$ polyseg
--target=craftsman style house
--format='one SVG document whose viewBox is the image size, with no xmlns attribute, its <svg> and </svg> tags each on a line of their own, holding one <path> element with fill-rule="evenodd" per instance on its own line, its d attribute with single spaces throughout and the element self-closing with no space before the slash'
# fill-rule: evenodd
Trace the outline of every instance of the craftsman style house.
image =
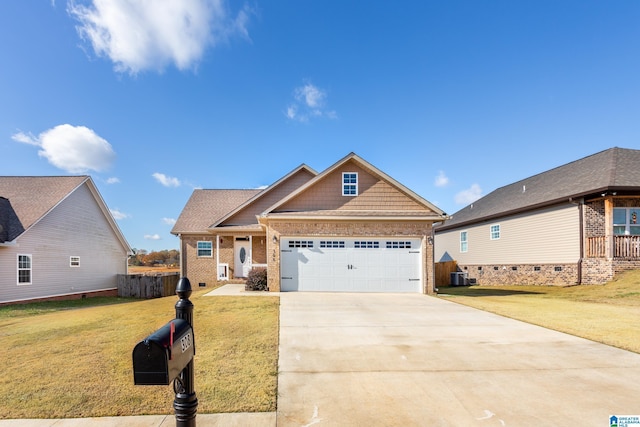
<svg viewBox="0 0 640 427">
<path fill-rule="evenodd" d="M 14 177 L 0 177 L 0 304 L 41 299 L 82 297 L 117 293 L 116 274 L 127 274 L 127 257 L 131 250 L 90 177 L 85 176 L 31 177 Z"/>
<path fill-rule="evenodd" d="M 604 283 L 623 270 L 640 268 L 640 150 L 612 148 L 500 188 L 457 212 L 445 222 L 435 227 L 435 261 L 454 259 L 469 282 L 485 285 L 504 284 L 542 284 L 567 285 Z"/>
<path fill-rule="evenodd" d="M 245 277 L 253 267 L 267 268 L 269 291 L 421 292 L 433 291 L 433 265 L 432 224 L 445 218 L 444 212 L 352 152 L 320 174 L 303 164 L 264 190 L 194 190 L 171 232 L 180 237 L 182 274 L 188 276 L 192 282 L 205 286 L 221 280 Z"/>
</svg>

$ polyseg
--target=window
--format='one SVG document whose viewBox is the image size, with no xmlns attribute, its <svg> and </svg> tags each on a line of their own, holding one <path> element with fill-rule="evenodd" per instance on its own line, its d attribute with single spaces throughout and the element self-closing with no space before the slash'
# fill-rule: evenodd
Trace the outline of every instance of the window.
<svg viewBox="0 0 640 427">
<path fill-rule="evenodd" d="M 342 196 L 356 196 L 358 193 L 358 186 L 357 180 L 358 176 L 357 173 L 351 172 L 344 172 L 342 175 Z"/>
<path fill-rule="evenodd" d="M 468 249 L 468 238 L 467 231 L 464 231 L 460 232 L 460 252 L 462 253 L 466 253 Z"/>
<path fill-rule="evenodd" d="M 492 225 L 490 228 L 490 236 L 491 240 L 495 240 L 500 239 L 500 226 L 499 224 L 497 225 Z"/>
<path fill-rule="evenodd" d="M 389 249 L 411 249 L 412 245 L 410 241 L 387 241 L 386 244 L 386 248 Z"/>
<path fill-rule="evenodd" d="M 80 267 L 80 257 L 78 256 L 70 256 L 70 267 Z"/>
<path fill-rule="evenodd" d="M 640 208 L 614 208 L 613 219 L 614 224 L 613 225 L 615 235 L 640 235 Z"/>
<path fill-rule="evenodd" d="M 303 241 L 296 241 L 293 240 L 289 241 L 288 246 L 290 248 L 313 248 L 313 241 L 307 241 L 301 240 Z"/>
<path fill-rule="evenodd" d="M 363 248 L 378 249 L 379 247 L 379 242 L 377 241 L 355 241 L 354 244 L 354 248 Z"/>
<path fill-rule="evenodd" d="M 18 254 L 17 258 L 18 270 L 18 285 L 27 285 L 32 283 L 32 256 L 24 254 Z"/>
<path fill-rule="evenodd" d="M 345 248 L 345 241 L 320 241 L 320 248 Z"/>
<path fill-rule="evenodd" d="M 534 271 L 538 272 L 541 271 L 541 267 L 539 266 L 534 266 Z"/>
<path fill-rule="evenodd" d="M 212 257 L 212 242 L 210 241 L 198 241 L 197 244 L 197 256 L 200 257 Z"/>
</svg>

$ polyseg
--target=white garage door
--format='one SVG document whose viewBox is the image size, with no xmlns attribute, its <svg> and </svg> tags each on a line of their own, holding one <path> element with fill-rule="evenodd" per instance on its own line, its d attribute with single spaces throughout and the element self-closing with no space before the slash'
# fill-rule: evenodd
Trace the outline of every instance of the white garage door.
<svg viewBox="0 0 640 427">
<path fill-rule="evenodd" d="M 355 238 L 332 238 L 328 239 L 310 238 L 290 238 L 282 237 L 281 242 L 281 291 L 381 292 L 422 292 L 421 239 Z"/>
</svg>

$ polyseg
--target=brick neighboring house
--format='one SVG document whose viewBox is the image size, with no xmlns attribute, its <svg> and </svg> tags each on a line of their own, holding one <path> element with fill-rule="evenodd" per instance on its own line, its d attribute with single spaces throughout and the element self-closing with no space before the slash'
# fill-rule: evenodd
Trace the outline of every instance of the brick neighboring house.
<svg viewBox="0 0 640 427">
<path fill-rule="evenodd" d="M 444 212 L 355 154 L 351 153 L 320 174 L 303 164 L 264 190 L 195 190 L 185 206 L 172 231 L 181 241 L 181 271 L 194 283 L 206 286 L 218 281 L 245 277 L 252 267 L 267 267 L 269 291 L 427 292 L 433 291 L 433 262 L 432 225 L 446 217 Z"/>
<path fill-rule="evenodd" d="M 465 272 L 471 282 L 485 285 L 516 284 L 565 285 L 606 283 L 623 270 L 640 268 L 640 150 L 626 149 L 614 147 L 500 188 L 453 214 L 451 218 L 435 227 L 435 261 L 457 260 L 459 270 Z"/>
<path fill-rule="evenodd" d="M 131 249 L 92 180 L 89 176 L 5 176 L 0 178 L 0 304 L 43 299 L 54 299 L 117 294 L 117 274 L 127 274 L 127 259 Z"/>
</svg>

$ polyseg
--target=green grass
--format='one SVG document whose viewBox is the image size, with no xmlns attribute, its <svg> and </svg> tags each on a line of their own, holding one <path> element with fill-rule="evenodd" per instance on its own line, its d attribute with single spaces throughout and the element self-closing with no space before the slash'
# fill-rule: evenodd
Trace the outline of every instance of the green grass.
<svg viewBox="0 0 640 427">
<path fill-rule="evenodd" d="M 542 286 L 499 286 L 439 287 L 439 297 L 494 313 L 621 348 L 640 353 L 640 271 L 636 270 L 619 275 L 615 280 L 603 285 L 588 285 L 568 287 Z"/>
<path fill-rule="evenodd" d="M 163 414 L 172 414 L 174 393 L 171 386 L 133 386 L 132 350 L 137 343 L 174 317 L 177 296 L 151 300 L 85 300 L 80 303 L 38 303 L 31 307 L 9 306 L 0 310 L 0 338 L 3 349 L 3 374 L 0 378 L 0 418 L 44 418 Z M 195 291 L 191 299 L 194 304 L 195 366 L 195 388 L 199 402 L 198 413 L 275 411 L 277 389 L 278 323 L 279 298 L 274 297 L 203 297 L 205 291 Z M 90 307 L 92 301 L 99 305 Z"/>
</svg>

